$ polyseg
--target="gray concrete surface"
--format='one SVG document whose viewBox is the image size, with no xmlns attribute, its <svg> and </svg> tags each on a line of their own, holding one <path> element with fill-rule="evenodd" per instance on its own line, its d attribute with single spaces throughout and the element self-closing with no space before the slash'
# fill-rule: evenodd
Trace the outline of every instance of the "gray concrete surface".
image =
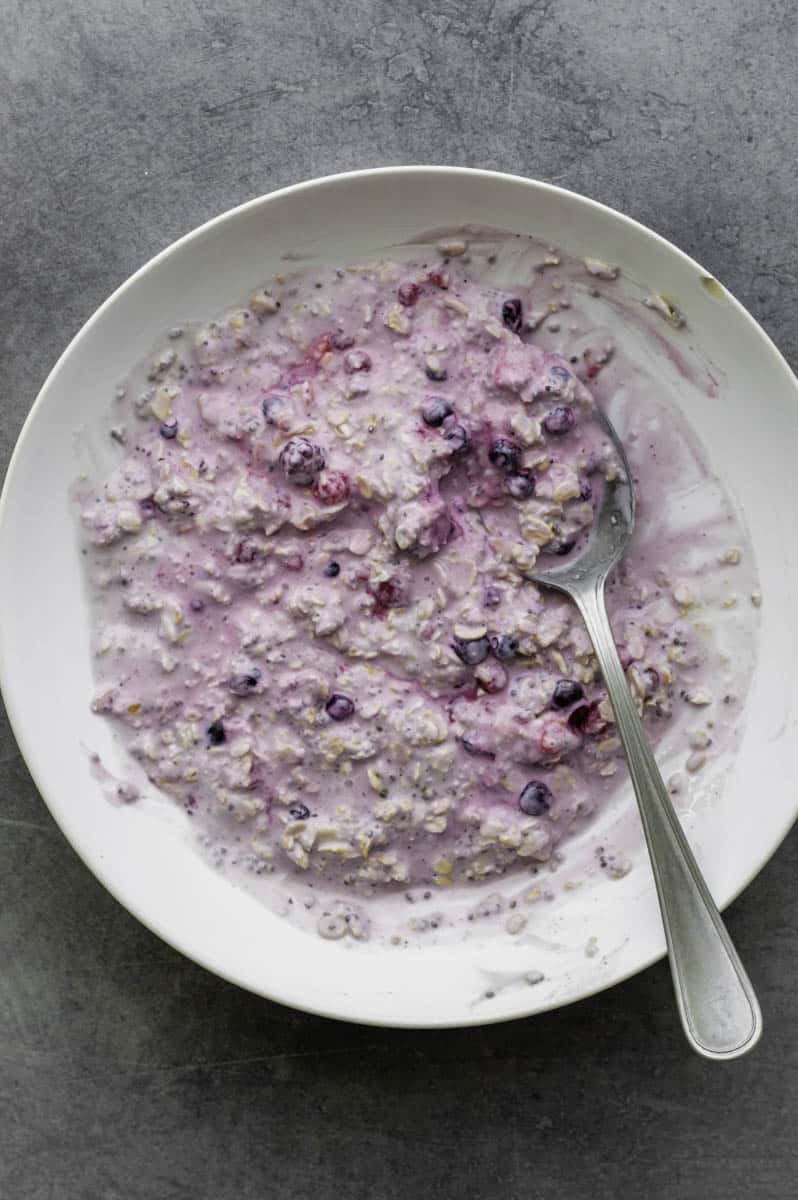
<svg viewBox="0 0 798 1200">
<path fill-rule="evenodd" d="M 233 204 L 291 181 L 355 166 L 434 161 L 506 169 L 562 183 L 617 206 L 674 239 L 734 291 L 796 363 L 796 7 L 792 0 L 712 0 L 693 6 L 642 0 L 399 0 L 225 0 L 60 0 L 0 0 L 0 445 L 4 466 L 22 421 L 53 360 L 99 302 L 137 266 L 179 234 Z M 676 1026 L 664 964 L 612 992 L 543 1018 L 479 1031 L 416 1034 L 352 1027 L 296 1014 L 237 991 L 166 948 L 107 896 L 57 832 L 5 727 L 0 744 L 0 1195 L 6 1200 L 329 1200 L 526 1200 L 610 1200 L 619 1197 L 781 1200 L 798 1192 L 796 988 L 798 839 L 792 836 L 731 911 L 728 921 L 761 994 L 768 1030 L 755 1057 L 717 1067 L 689 1057 Z"/>
</svg>

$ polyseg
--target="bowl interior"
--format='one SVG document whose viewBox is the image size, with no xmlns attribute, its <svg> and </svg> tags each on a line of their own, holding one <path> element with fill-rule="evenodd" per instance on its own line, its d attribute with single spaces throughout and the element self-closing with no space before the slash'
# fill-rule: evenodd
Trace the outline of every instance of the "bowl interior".
<svg viewBox="0 0 798 1200">
<path fill-rule="evenodd" d="M 266 996 L 309 1010 L 355 1020 L 412 1025 L 467 1024 L 527 1014 L 579 998 L 631 974 L 661 954 L 665 947 L 650 874 L 645 862 L 619 882 L 584 889 L 540 918 L 533 941 L 473 940 L 437 949 L 399 949 L 324 943 L 296 930 L 211 871 L 186 841 L 181 816 L 165 820 L 160 804 L 113 808 L 91 770 L 87 747 L 124 773 L 109 727 L 90 713 L 91 680 L 87 612 L 68 494 L 78 471 L 80 431 L 105 418 L 115 387 L 163 331 L 189 317 L 210 316 L 239 301 L 254 285 L 286 268 L 285 251 L 340 264 L 389 248 L 430 229 L 478 223 L 536 235 L 571 252 L 618 263 L 625 275 L 678 299 L 689 320 L 686 337 L 711 364 L 721 386 L 686 414 L 745 516 L 755 548 L 765 597 L 759 658 L 735 768 L 721 793 L 713 792 L 689 816 L 690 835 L 715 897 L 723 905 L 747 883 L 779 843 L 796 815 L 790 756 L 798 676 L 793 614 L 798 587 L 798 564 L 782 534 L 798 514 L 798 387 L 782 358 L 755 323 L 723 289 L 705 287 L 700 267 L 651 232 L 599 205 L 552 187 L 491 173 L 438 168 L 404 168 L 337 176 L 288 189 L 226 214 L 175 244 L 128 281 L 90 320 L 53 369 L 26 424 L 7 477 L 0 515 L 0 546 L 5 600 L 0 638 L 2 687 L 16 735 L 39 789 L 66 835 L 97 876 L 136 916 L 173 945 L 221 975 Z M 601 955 L 585 957 L 585 943 L 598 936 Z M 524 978 L 532 969 L 546 975 L 533 989 Z M 479 1000 L 487 987 L 497 992 L 489 1006 Z"/>
</svg>

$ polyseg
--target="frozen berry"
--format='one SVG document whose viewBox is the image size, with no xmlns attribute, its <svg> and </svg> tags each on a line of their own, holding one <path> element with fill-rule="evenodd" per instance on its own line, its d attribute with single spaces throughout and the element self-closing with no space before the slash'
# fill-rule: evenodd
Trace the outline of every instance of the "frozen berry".
<svg viewBox="0 0 798 1200">
<path fill-rule="evenodd" d="M 499 470 L 507 474 L 514 474 L 518 471 L 521 449 L 515 442 L 506 438 L 498 438 L 489 446 L 488 455 L 491 464 Z"/>
<path fill-rule="evenodd" d="M 519 333 L 522 327 L 523 319 L 523 308 L 522 301 L 518 298 L 513 298 L 505 301 L 502 307 L 502 318 L 504 325 L 514 332 Z"/>
<path fill-rule="evenodd" d="M 324 569 L 324 574 L 326 577 L 333 578 L 337 577 L 340 573 L 341 568 L 339 563 L 335 560 L 331 560 Z"/>
<path fill-rule="evenodd" d="M 345 372 L 352 374 L 358 372 L 366 372 L 371 370 L 372 362 L 371 358 L 364 350 L 351 350 L 345 355 L 343 363 Z"/>
<path fill-rule="evenodd" d="M 262 411 L 267 424 L 272 425 L 277 424 L 281 416 L 286 414 L 290 406 L 290 400 L 284 395 L 276 393 L 266 395 L 262 401 Z"/>
<path fill-rule="evenodd" d="M 305 485 L 312 484 L 325 466 L 326 458 L 324 450 L 305 437 L 300 436 L 290 439 L 283 448 L 279 457 L 280 465 L 287 480 L 295 485 Z"/>
<path fill-rule="evenodd" d="M 528 816 L 537 817 L 543 816 L 550 810 L 553 798 L 549 787 L 541 781 L 533 780 L 526 784 L 519 796 L 518 802 L 520 810 Z"/>
<path fill-rule="evenodd" d="M 404 306 L 412 306 L 416 304 L 419 296 L 419 286 L 413 281 L 408 280 L 401 283 L 397 290 L 397 296 L 400 303 Z"/>
<path fill-rule="evenodd" d="M 261 673 L 260 669 L 256 667 L 252 667 L 249 671 L 235 674 L 228 681 L 228 688 L 234 695 L 241 696 L 246 696 L 254 692 L 261 678 Z"/>
<path fill-rule="evenodd" d="M 178 431 L 178 423 L 176 418 L 171 417 L 160 424 L 159 431 L 162 438 L 169 440 L 176 438 Z"/>
<path fill-rule="evenodd" d="M 517 656 L 519 647 L 519 642 L 517 637 L 511 634 L 500 634 L 490 636 L 490 647 L 494 657 L 501 661 L 509 661 Z"/>
<path fill-rule="evenodd" d="M 453 408 L 449 401 L 442 397 L 430 397 L 422 409 L 422 419 L 427 426 L 435 428 L 441 426 L 446 418 L 453 414 Z"/>
<path fill-rule="evenodd" d="M 354 702 L 348 697 L 339 693 L 333 693 L 327 701 L 325 707 L 328 714 L 332 720 L 340 721 L 348 718 L 352 716 L 355 710 Z"/>
<path fill-rule="evenodd" d="M 465 452 L 469 449 L 470 443 L 470 439 L 467 429 L 463 425 L 458 423 L 453 425 L 446 430 L 444 436 L 447 441 L 450 445 L 451 453 L 457 455 Z"/>
<path fill-rule="evenodd" d="M 582 685 L 578 681 L 567 679 L 562 679 L 557 682 L 553 692 L 552 699 L 553 705 L 558 708 L 567 708 L 583 698 L 584 692 Z"/>
<path fill-rule="evenodd" d="M 455 638 L 452 643 L 452 648 L 463 663 L 470 666 L 475 666 L 484 661 L 490 652 L 490 643 L 487 636 L 466 640 L 459 638 Z"/>
<path fill-rule="evenodd" d="M 332 469 L 323 471 L 313 484 L 312 493 L 315 499 L 326 506 L 341 503 L 348 498 L 350 490 L 349 480 L 345 473 Z"/>
<path fill-rule="evenodd" d="M 534 495 L 536 483 L 534 473 L 530 470 L 522 470 L 508 477 L 505 483 L 506 490 L 513 499 L 520 500 L 524 500 L 529 498 Z"/>
<path fill-rule="evenodd" d="M 542 424 L 545 431 L 551 435 L 561 436 L 569 432 L 575 424 L 575 416 L 573 408 L 568 405 L 558 405 L 547 413 L 543 419 Z"/>
<path fill-rule="evenodd" d="M 222 720 L 216 720 L 207 728 L 207 734 L 210 745 L 217 746 L 223 744 L 226 740 L 226 733 Z"/>
</svg>

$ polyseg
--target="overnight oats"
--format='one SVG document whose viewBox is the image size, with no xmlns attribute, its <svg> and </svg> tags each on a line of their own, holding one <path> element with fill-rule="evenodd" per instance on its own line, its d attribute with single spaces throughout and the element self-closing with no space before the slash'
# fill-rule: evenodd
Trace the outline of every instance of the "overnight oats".
<svg viewBox="0 0 798 1200">
<path fill-rule="evenodd" d="M 596 402 L 617 401 L 641 510 L 634 548 L 612 581 L 607 601 L 628 682 L 653 741 L 669 740 L 678 760 L 671 790 L 686 793 L 733 734 L 751 664 L 723 644 L 755 623 L 758 595 L 743 532 L 716 480 L 705 486 L 700 514 L 695 491 L 707 477 L 676 417 L 629 359 L 600 302 L 629 327 L 611 265 L 569 262 L 526 241 L 515 287 L 490 281 L 500 255 L 520 257 L 519 243 L 453 240 L 409 261 L 380 260 L 344 269 L 316 269 L 275 278 L 239 307 L 206 325 L 175 328 L 118 392 L 108 442 L 117 458 L 105 478 L 81 481 L 79 500 L 94 623 L 95 711 L 113 721 L 136 773 L 184 809 L 200 846 L 218 868 L 253 887 L 268 880 L 270 901 L 327 937 L 366 937 L 371 922 L 394 938 L 456 919 L 447 897 L 463 896 L 461 916 L 502 916 L 511 934 L 528 920 L 515 896 L 546 897 L 569 840 L 579 842 L 626 777 L 613 717 L 586 631 L 570 601 L 529 581 L 536 561 L 571 554 L 587 539 L 605 482 L 620 468 L 594 414 Z M 679 319 L 670 302 L 649 296 L 650 313 L 638 304 L 652 347 Z M 619 877 L 630 865 L 620 848 L 596 837 L 589 854 L 596 871 Z M 429 917 L 384 916 L 378 903 L 428 905 Z M 117 798 L 134 801 L 138 787 L 124 783 Z"/>
</svg>

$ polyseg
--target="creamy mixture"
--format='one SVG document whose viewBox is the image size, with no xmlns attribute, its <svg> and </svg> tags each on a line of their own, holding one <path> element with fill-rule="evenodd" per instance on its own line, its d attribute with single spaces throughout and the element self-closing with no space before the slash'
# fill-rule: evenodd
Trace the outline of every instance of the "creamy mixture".
<svg viewBox="0 0 798 1200">
<path fill-rule="evenodd" d="M 526 877 L 561 859 L 557 847 L 607 795 L 623 761 L 611 711 L 586 632 L 571 603 L 529 582 L 534 563 L 576 553 L 589 532 L 605 481 L 619 469 L 593 414 L 594 394 L 616 365 L 614 342 L 574 317 L 564 291 L 539 306 L 561 259 L 548 254 L 522 287 L 498 288 L 483 282 L 492 258 L 452 240 L 427 259 L 310 271 L 277 279 L 232 312 L 206 326 L 172 330 L 152 360 L 119 391 L 111 434 L 119 458 L 104 485 L 82 484 L 80 498 L 95 616 L 96 711 L 113 719 L 129 752 L 155 786 L 183 806 L 216 864 L 249 878 L 278 877 L 289 904 L 308 910 L 322 937 L 367 936 L 369 899 L 382 893 L 441 903 L 444 889 L 471 888 L 470 917 L 499 912 L 501 896 L 479 885 Z M 744 689 L 696 613 L 701 579 L 721 588 L 741 557 L 742 536 L 729 514 L 699 571 L 672 572 L 673 555 L 645 544 L 616 577 L 609 597 L 613 624 L 630 687 L 653 739 L 666 727 L 680 728 L 687 774 L 699 773 L 718 738 L 714 710 L 738 702 Z M 669 487 L 650 442 L 650 469 L 636 481 L 642 512 Z M 614 287 L 614 269 L 590 260 L 580 269 L 591 290 Z M 627 860 L 600 845 L 597 860 L 609 876 L 625 873 Z M 633 428 L 628 446 L 637 472 L 643 448 Z M 518 931 L 527 918 L 515 912 L 507 929 Z"/>
</svg>

